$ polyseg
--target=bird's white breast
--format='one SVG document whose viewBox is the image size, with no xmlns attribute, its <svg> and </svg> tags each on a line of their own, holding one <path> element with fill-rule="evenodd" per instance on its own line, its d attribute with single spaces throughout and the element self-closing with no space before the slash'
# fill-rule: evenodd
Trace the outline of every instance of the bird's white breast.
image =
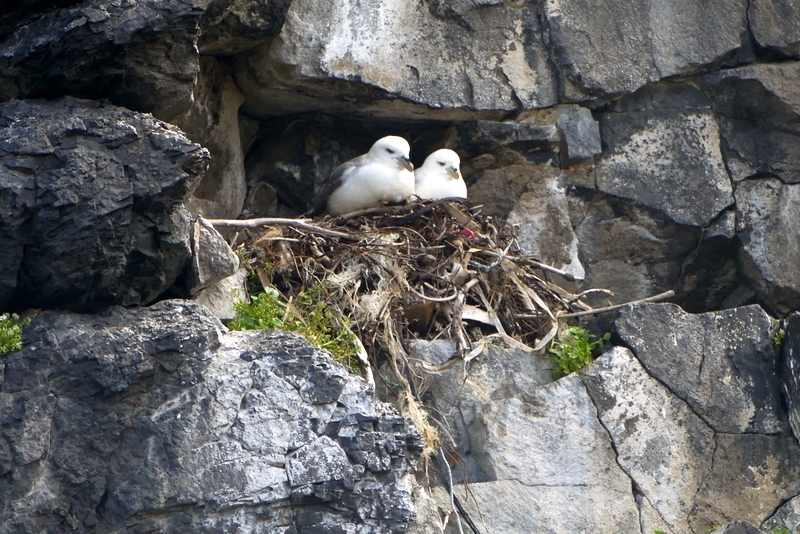
<svg viewBox="0 0 800 534">
<path fill-rule="evenodd" d="M 399 169 L 393 160 L 389 165 L 378 162 L 371 162 L 356 168 L 343 177 L 342 183 L 330 196 L 327 204 L 329 213 L 337 215 L 361 209 L 380 206 L 383 201 L 394 202 L 399 202 L 411 196 L 414 192 L 414 174 L 409 171 Z"/>
<path fill-rule="evenodd" d="M 462 178 L 454 179 L 449 176 L 446 171 L 437 169 L 433 172 L 421 169 L 417 171 L 416 189 L 415 194 L 420 198 L 432 200 L 450 197 L 467 197 L 467 188 L 465 183 Z"/>
</svg>

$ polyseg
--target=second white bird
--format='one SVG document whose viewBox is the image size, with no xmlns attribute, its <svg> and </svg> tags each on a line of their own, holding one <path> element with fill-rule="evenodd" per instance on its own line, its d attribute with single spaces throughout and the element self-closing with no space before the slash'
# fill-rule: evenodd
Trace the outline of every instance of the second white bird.
<svg viewBox="0 0 800 534">
<path fill-rule="evenodd" d="M 419 198 L 431 200 L 453 197 L 467 198 L 467 188 L 460 172 L 460 158 L 455 152 L 449 149 L 439 149 L 430 154 L 419 168 L 415 172 L 415 193 Z"/>
</svg>

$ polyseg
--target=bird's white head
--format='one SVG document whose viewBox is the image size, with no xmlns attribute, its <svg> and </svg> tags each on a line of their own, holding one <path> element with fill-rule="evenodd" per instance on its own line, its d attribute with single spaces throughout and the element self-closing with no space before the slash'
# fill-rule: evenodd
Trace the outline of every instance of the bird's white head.
<svg viewBox="0 0 800 534">
<path fill-rule="evenodd" d="M 446 172 L 449 178 L 453 179 L 457 179 L 461 178 L 460 167 L 460 159 L 457 153 L 449 149 L 439 149 L 430 154 L 424 162 L 421 168 L 431 172 Z"/>
<path fill-rule="evenodd" d="M 409 144 L 404 138 L 396 136 L 387 136 L 380 139 L 374 143 L 367 155 L 371 159 L 387 163 L 396 162 L 399 169 L 404 169 L 413 172 L 413 165 L 410 160 L 410 148 Z"/>
</svg>

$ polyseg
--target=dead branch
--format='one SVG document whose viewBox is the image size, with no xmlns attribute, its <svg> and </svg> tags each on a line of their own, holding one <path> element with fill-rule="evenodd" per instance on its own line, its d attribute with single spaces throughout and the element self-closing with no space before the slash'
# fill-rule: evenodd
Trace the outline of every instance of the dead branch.
<svg viewBox="0 0 800 534">
<path fill-rule="evenodd" d="M 347 233 L 335 231 L 310 224 L 304 220 L 300 219 L 270 218 L 259 218 L 255 219 L 232 220 L 226 219 L 208 219 L 207 221 L 214 226 L 225 227 L 239 227 L 254 228 L 273 225 L 278 226 L 288 226 L 320 235 L 355 241 L 362 239 L 364 237 Z"/>
<path fill-rule="evenodd" d="M 656 302 L 673 297 L 675 294 L 673 290 L 668 290 L 668 291 L 646 298 L 601 308 L 578 312 L 558 315 L 559 319 L 573 318 L 602 313 L 615 310 L 629 305 L 633 305 L 652 302 Z"/>
</svg>

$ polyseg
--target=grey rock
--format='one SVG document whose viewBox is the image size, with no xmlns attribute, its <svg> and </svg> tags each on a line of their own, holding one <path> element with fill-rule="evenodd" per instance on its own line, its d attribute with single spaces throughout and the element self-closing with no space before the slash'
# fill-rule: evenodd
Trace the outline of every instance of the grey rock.
<svg viewBox="0 0 800 534">
<path fill-rule="evenodd" d="M 0 101 L 15 98 L 55 98 L 66 94 L 86 98 L 109 98 L 115 103 L 138 111 L 151 112 L 165 121 L 188 110 L 191 104 L 193 87 L 199 68 L 196 50 L 197 26 L 203 8 L 195 2 L 178 0 L 125 0 L 118 2 L 88 2 L 80 6 L 53 11 L 19 29 L 0 45 Z"/>
<path fill-rule="evenodd" d="M 785 337 L 781 347 L 780 370 L 780 378 L 788 413 L 788 420 L 795 437 L 800 441 L 800 314 L 794 312 L 785 323 Z"/>
<path fill-rule="evenodd" d="M 713 431 L 681 400 L 671 395 L 665 387 L 649 376 L 629 350 L 616 346 L 583 370 L 581 374 L 591 397 L 597 407 L 600 420 L 609 433 L 621 468 L 629 475 L 638 489 L 674 532 L 692 532 L 690 525 L 696 495 L 704 479 L 713 468 Z"/>
<path fill-rule="evenodd" d="M 549 0 L 543 3 L 543 11 L 549 34 L 554 60 L 569 82 L 591 95 L 611 95 L 634 91 L 648 83 L 675 75 L 702 72 L 706 67 L 720 64 L 743 45 L 747 37 L 746 2 L 742 0 L 725 0 L 709 4 L 694 0 L 684 0 L 667 4 L 656 0 L 644 2 L 629 0 L 623 2 L 603 1 L 588 3 L 577 0 Z"/>
<path fill-rule="evenodd" d="M 578 241 L 578 254 L 586 273 L 582 288 L 605 288 L 614 292 L 613 303 L 631 301 L 654 295 L 673 288 L 680 278 L 682 265 L 686 258 L 696 249 L 701 234 L 700 229 L 677 224 L 663 213 L 616 198 L 593 195 L 584 200 L 575 195 L 570 195 L 570 209 L 576 220 L 575 234 Z M 594 306 L 609 305 L 608 296 L 596 295 L 587 299 Z"/>
<path fill-rule="evenodd" d="M 767 436 L 760 434 L 742 434 L 738 435 L 718 434 L 714 457 L 714 476 L 704 483 L 697 498 L 699 509 L 712 506 L 721 512 L 719 523 L 742 519 L 758 525 L 768 518 L 777 508 L 800 492 L 800 468 L 796 460 L 800 447 L 793 436 Z M 737 488 L 733 493 L 730 488 Z"/>
<path fill-rule="evenodd" d="M 720 217 L 704 229 L 703 236 L 706 239 L 711 239 L 719 237 L 726 239 L 730 239 L 735 236 L 736 226 L 736 215 L 735 210 L 730 209 L 723 212 Z"/>
<path fill-rule="evenodd" d="M 187 208 L 195 215 L 201 215 L 207 218 L 237 218 L 242 210 L 247 192 L 244 165 L 244 155 L 240 135 L 238 111 L 244 100 L 243 94 L 238 90 L 228 69 L 218 59 L 202 56 L 200 60 L 200 70 L 191 109 L 185 113 L 174 117 L 171 121 L 183 130 L 189 138 L 207 148 L 213 156 L 208 170 L 193 190 L 186 202 Z"/>
<path fill-rule="evenodd" d="M 615 347 L 582 371 L 581 376 L 598 410 L 600 419 L 611 436 L 620 466 L 630 475 L 634 485 L 674 532 L 705 532 L 717 525 L 740 519 L 759 525 L 777 506 L 798 492 L 798 467 L 795 460 L 800 449 L 793 437 L 785 434 L 768 435 L 753 433 L 715 433 L 696 413 L 697 409 L 672 394 L 672 383 L 663 384 L 649 375 L 644 366 L 625 348 Z M 669 332 L 658 332 L 659 337 L 671 336 Z"/>
<path fill-rule="evenodd" d="M 793 0 L 773 0 L 768 2 L 753 2 L 748 4 L 748 18 L 753 35 L 758 44 L 765 48 L 775 50 L 782 54 L 796 58 L 800 58 L 800 7 Z"/>
<path fill-rule="evenodd" d="M 681 266 L 681 274 L 677 282 L 673 287 L 676 293 L 675 301 L 680 303 L 685 310 L 695 313 L 741 306 L 754 303 L 753 293 L 741 290 L 742 277 L 738 269 L 737 253 L 738 242 L 733 239 L 735 224 L 735 212 L 727 209 L 723 214 L 703 231 L 701 237 L 697 242 L 697 248 L 686 256 Z"/>
<path fill-rule="evenodd" d="M 335 442 L 326 436 L 321 436 L 312 442 L 305 445 L 286 458 L 286 470 L 291 488 L 306 485 L 342 481 L 347 477 L 351 477 L 351 465 L 344 450 Z"/>
<path fill-rule="evenodd" d="M 752 177 L 774 176 L 786 183 L 800 183 L 800 146 L 796 124 L 800 116 L 800 62 L 789 62 L 776 64 L 759 64 L 712 73 L 700 79 L 703 88 L 712 100 L 715 111 L 720 121 L 720 132 L 723 143 L 723 151 L 728 167 L 737 181 Z"/>
<path fill-rule="evenodd" d="M 32 22 L 49 12 L 55 9 L 69 7 L 73 5 L 81 3 L 82 0 L 22 0 L 6 5 L 2 13 L 0 13 L 0 41 L 4 40 L 7 36 L 11 34 L 19 28 Z"/>
<path fill-rule="evenodd" d="M 278 207 L 278 197 L 276 189 L 272 185 L 262 182 L 254 184 L 248 191 L 243 210 L 242 216 L 251 218 L 257 215 L 267 216 L 277 213 Z M 311 201 L 311 196 L 306 200 Z"/>
<path fill-rule="evenodd" d="M 561 136 L 560 159 L 562 167 L 566 167 L 601 154 L 602 150 L 599 126 L 588 109 L 577 105 L 564 105 L 558 107 L 558 114 L 557 125 Z"/>
<path fill-rule="evenodd" d="M 0 471 L 0 528 L 3 532 L 108 531 L 229 531 L 246 528 L 272 532 L 330 532 L 347 524 L 346 531 L 369 533 L 405 531 L 415 516 L 407 475 L 420 448 L 421 437 L 390 406 L 376 402 L 364 379 L 352 375 L 298 335 L 274 331 L 229 332 L 203 308 L 187 301 L 167 301 L 137 310 L 111 308 L 98 315 L 78 315 L 67 312 L 41 312 L 26 329 L 24 349 L 4 356 L 6 380 L 0 386 Z M 333 396 L 328 382 L 339 383 Z"/>
<path fill-rule="evenodd" d="M 237 63 L 237 81 L 247 96 L 246 110 L 256 116 L 267 116 L 286 109 L 294 111 L 342 109 L 342 95 L 361 99 L 363 113 L 371 113 L 368 104 L 376 100 L 397 98 L 435 108 L 467 108 L 477 110 L 512 110 L 547 107 L 556 102 L 556 77 L 543 42 L 535 5 L 528 3 L 511 6 L 499 4 L 486 7 L 464 3 L 456 7 L 434 2 L 423 7 L 398 1 L 375 4 L 345 2 L 332 9 L 309 0 L 293 1 L 278 39 L 255 50 L 246 60 Z M 384 113 L 410 116 L 411 111 L 398 102 L 384 102 Z M 287 100 L 284 88 L 298 89 L 311 98 Z"/>
<path fill-rule="evenodd" d="M 737 234 L 742 244 L 739 255 L 743 272 L 765 306 L 774 313 L 782 315 L 800 307 L 800 270 L 796 269 L 800 261 L 800 242 L 795 238 L 797 223 L 800 218 L 800 184 L 786 185 L 776 179 L 762 179 L 742 182 L 736 189 Z"/>
<path fill-rule="evenodd" d="M 275 215 L 269 210 L 277 201 L 301 213 L 311 206 L 316 181 L 328 176 L 337 165 L 360 154 L 365 153 L 379 136 L 367 139 L 352 133 L 348 135 L 348 146 L 338 146 L 334 130 L 343 126 L 333 119 L 310 119 L 299 119 L 277 127 L 279 131 L 260 136 L 249 152 L 245 163 L 249 197 L 247 206 L 251 213 L 258 216 Z"/>
<path fill-rule="evenodd" d="M 526 189 L 528 182 L 533 179 L 537 172 L 536 166 L 513 165 L 497 169 L 489 169 L 478 173 L 468 187 L 468 198 L 484 206 L 481 213 L 502 219 L 505 219 L 514 208 L 516 204 Z"/>
<path fill-rule="evenodd" d="M 0 213 L 0 297 L 0 306 L 62 308 L 77 310 L 97 309 L 108 304 L 137 305 L 153 301 L 179 277 L 190 258 L 188 213 L 179 204 L 208 166 L 209 152 L 186 139 L 176 128 L 143 115 L 102 103 L 66 98 L 56 101 L 20 101 L 0 106 L 0 189 L 3 201 Z"/>
<path fill-rule="evenodd" d="M 614 111 L 600 115 L 602 136 L 608 148 L 597 168 L 597 187 L 602 192 L 634 200 L 665 213 L 680 224 L 705 226 L 718 216 L 720 212 L 733 203 L 732 187 L 720 149 L 719 126 L 707 100 L 700 91 L 690 86 L 672 86 L 643 90 L 629 98 L 620 101 Z"/>
<path fill-rule="evenodd" d="M 578 256 L 578 241 L 571 224 L 565 190 L 558 169 L 542 166 L 526 185 L 526 190 L 518 200 L 507 218 L 507 223 L 516 227 L 517 240 L 522 250 L 535 256 L 545 263 L 569 273 L 578 280 L 582 280 L 586 274 Z"/>
<path fill-rule="evenodd" d="M 641 532 L 636 509 L 626 488 L 610 488 L 603 492 L 592 486 L 551 487 L 547 485 L 533 487 L 513 479 L 488 482 L 474 482 L 469 484 L 470 498 L 465 500 L 465 507 L 471 518 L 482 518 L 484 523 L 475 521 L 479 525 L 491 525 L 491 532 L 501 532 L 505 534 L 554 533 L 586 533 L 593 532 L 636 533 Z M 448 534 L 458 532 L 452 527 L 447 530 Z M 601 515 L 600 510 L 606 510 Z M 463 531 L 468 531 L 465 525 Z"/>
<path fill-rule="evenodd" d="M 714 531 L 720 534 L 763 534 L 762 531 L 750 523 L 745 521 L 734 521 L 736 522 L 729 523 Z"/>
<path fill-rule="evenodd" d="M 648 304 L 625 308 L 616 322 L 617 331 L 622 339 L 634 352 L 648 372 L 689 405 L 715 432 L 776 434 L 788 431 L 785 411 L 781 405 L 776 357 L 771 345 L 773 321 L 758 305 L 694 315 L 688 314 L 675 304 Z"/>
<path fill-rule="evenodd" d="M 436 366 L 444 364 L 457 354 L 457 346 L 455 341 L 451 340 L 435 340 L 431 341 L 419 339 L 413 339 L 409 341 L 410 354 L 412 357 Z"/>
<path fill-rule="evenodd" d="M 525 361 L 542 357 L 501 350 L 483 364 L 473 365 L 466 371 L 458 367 L 451 372 L 460 378 L 454 396 L 435 396 L 438 413 L 450 414 L 451 424 L 460 426 L 468 440 L 457 451 L 466 463 L 470 490 L 475 499 L 462 500 L 473 518 L 480 517 L 499 531 L 511 533 L 561 531 L 638 532 L 639 519 L 629 480 L 617 466 L 608 435 L 598 422 L 597 413 L 580 381 L 575 375 L 537 388 L 534 377 L 524 377 L 526 370 L 542 363 Z M 538 376 L 542 383 L 551 380 L 541 370 Z M 511 369 L 504 369 L 501 362 L 512 363 Z M 459 476 L 459 469 L 453 469 L 454 476 Z"/>
<path fill-rule="evenodd" d="M 537 113 L 532 112 L 521 120 L 494 121 L 486 120 L 469 121 L 458 125 L 456 131 L 459 145 L 468 149 L 481 148 L 485 150 L 497 150 L 498 147 L 511 146 L 518 149 L 533 148 L 554 148 L 558 146 L 562 132 L 558 130 L 555 114 L 548 110 L 544 110 Z"/>
<path fill-rule="evenodd" d="M 248 275 L 247 269 L 241 267 L 234 274 L 217 282 L 202 290 L 193 296 L 192 300 L 205 307 L 216 317 L 223 321 L 229 321 L 234 319 L 236 315 L 235 302 L 242 300 L 247 300 L 246 280 Z"/>
<path fill-rule="evenodd" d="M 797 528 L 800 527 L 800 497 L 794 497 L 782 506 L 769 518 L 761 525 L 762 530 L 772 533 L 782 528 L 790 532 L 797 531 Z"/>
<path fill-rule="evenodd" d="M 227 242 L 214 227 L 211 223 L 199 216 L 192 226 L 191 240 L 192 246 L 192 259 L 189 271 L 189 284 L 191 293 L 195 293 L 219 281 L 232 275 L 239 269 L 240 263 L 238 256 L 233 252 Z"/>
<path fill-rule="evenodd" d="M 200 21 L 200 36 L 198 46 L 201 53 L 219 56 L 227 56 L 248 50 L 264 42 L 279 33 L 284 23 L 291 0 L 271 0 L 267 2 L 256 0 L 213 0 L 208 3 Z"/>
<path fill-rule="evenodd" d="M 693 519 L 694 532 L 701 532 L 711 524 L 717 525 L 732 521 L 743 520 L 755 524 L 761 524 L 780 506 L 800 492 L 800 467 L 796 462 L 800 449 L 793 436 L 753 434 L 716 434 L 714 448 L 714 468 L 710 476 L 705 479 L 696 498 L 697 515 Z"/>
<path fill-rule="evenodd" d="M 447 430 L 441 435 L 449 445 L 457 448 L 458 454 L 463 460 L 463 465 L 453 473 L 454 479 L 473 481 L 486 479 L 485 465 L 476 462 L 474 436 L 470 429 L 482 417 L 481 413 L 489 399 L 494 402 L 527 395 L 533 390 L 552 381 L 553 364 L 548 358 L 514 347 L 508 347 L 489 343 L 478 357 L 463 365 L 458 364 L 432 376 L 425 389 L 424 400 L 432 407 L 436 418 Z M 422 361 L 433 366 L 440 366 L 456 356 L 456 348 L 454 342 L 443 340 L 428 341 L 414 340 L 410 346 L 413 361 Z M 425 372 L 424 366 L 418 372 Z"/>
</svg>

